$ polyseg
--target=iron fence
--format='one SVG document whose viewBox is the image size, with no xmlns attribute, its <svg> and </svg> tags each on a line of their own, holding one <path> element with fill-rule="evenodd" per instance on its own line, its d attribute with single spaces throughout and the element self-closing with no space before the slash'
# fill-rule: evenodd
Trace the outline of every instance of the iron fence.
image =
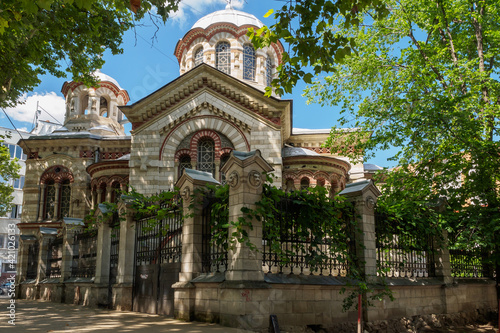
<svg viewBox="0 0 500 333">
<path fill-rule="evenodd" d="M 388 277 L 416 278 L 419 277 L 435 277 L 433 237 L 419 235 L 416 230 L 411 230 L 411 226 L 406 226 L 406 232 L 402 231 L 398 226 L 399 221 L 393 220 L 389 218 L 384 214 L 376 213 L 375 220 L 375 225 L 377 256 L 377 262 L 380 275 Z"/>
<path fill-rule="evenodd" d="M 223 228 L 222 226 L 228 223 L 228 213 L 227 208 L 228 202 L 222 202 L 222 199 L 216 198 L 213 192 L 209 192 L 204 196 L 202 214 L 202 272 L 206 273 L 223 272 L 227 270 L 228 265 L 227 228 Z M 216 210 L 214 205 L 215 205 L 216 203 L 221 204 Z"/>
<path fill-rule="evenodd" d="M 346 276 L 354 263 L 350 258 L 354 258 L 355 246 L 354 211 L 350 209 L 342 214 L 341 222 L 341 231 L 335 238 L 328 234 L 325 221 L 310 221 L 310 228 L 305 230 L 296 222 L 300 219 L 307 218 L 301 208 L 292 197 L 286 197 L 276 202 L 276 209 L 275 218 L 280 226 L 270 226 L 264 225 L 263 232 L 263 268 L 266 273 L 323 275 L 334 276 Z M 276 240 L 276 227 L 278 227 L 279 233 Z M 314 236 L 323 233 L 323 237 Z"/>
<path fill-rule="evenodd" d="M 91 229 L 76 233 L 75 232 L 73 247 L 73 263 L 71 271 L 71 277 L 90 278 L 95 276 L 97 252 L 97 239 L 98 233 L 96 229 Z"/>
<path fill-rule="evenodd" d="M 49 241 L 48 248 L 47 259 L 47 263 L 45 275 L 48 278 L 61 278 L 62 251 L 63 237 L 57 237 Z"/>
<path fill-rule="evenodd" d="M 483 251 L 479 248 L 472 250 L 449 249 L 451 272 L 452 276 L 458 278 L 492 278 L 494 275 L 493 266 L 488 261 L 489 254 L 485 251 Z"/>
<path fill-rule="evenodd" d="M 37 277 L 38 270 L 39 252 L 39 244 L 37 240 L 35 243 L 29 245 L 28 248 L 28 258 L 27 267 L 26 278 L 29 279 L 36 279 Z"/>
<path fill-rule="evenodd" d="M 117 211 L 113 217 L 113 222 L 111 225 L 111 236 L 110 259 L 110 268 L 112 269 L 117 267 L 118 265 L 119 248 L 120 238 L 120 225 Z"/>
<path fill-rule="evenodd" d="M 143 265 L 169 263 L 180 262 L 182 253 L 182 212 L 178 206 L 172 206 L 170 202 L 161 205 L 162 209 L 170 205 L 171 209 L 165 218 L 159 220 L 154 217 L 149 217 L 143 218 L 136 222 L 136 265 Z"/>
</svg>

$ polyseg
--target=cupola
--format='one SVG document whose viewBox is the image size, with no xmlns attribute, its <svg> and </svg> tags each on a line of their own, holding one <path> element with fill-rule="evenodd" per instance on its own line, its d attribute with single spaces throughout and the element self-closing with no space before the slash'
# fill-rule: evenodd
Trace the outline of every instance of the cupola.
<svg viewBox="0 0 500 333">
<path fill-rule="evenodd" d="M 235 10 L 229 2 L 225 9 L 207 15 L 198 20 L 177 44 L 174 53 L 179 62 L 181 75 L 202 63 L 208 64 L 227 74 L 239 79 L 246 83 L 262 90 L 271 83 L 277 66 L 281 61 L 283 47 L 280 42 L 273 44 L 269 47 L 255 50 L 246 33 L 250 27 L 258 29 L 264 25 L 261 21 L 251 14 Z"/>
<path fill-rule="evenodd" d="M 93 134 L 109 136 L 124 135 L 123 120 L 123 114 L 117 107 L 126 105 L 130 98 L 126 90 L 122 89 L 116 80 L 98 70 L 92 74 L 99 79 L 99 83 L 98 87 L 88 87 L 80 82 L 68 81 L 64 83 L 61 91 L 65 97 L 66 101 L 66 109 L 64 126 L 71 132 L 87 131 Z"/>
</svg>

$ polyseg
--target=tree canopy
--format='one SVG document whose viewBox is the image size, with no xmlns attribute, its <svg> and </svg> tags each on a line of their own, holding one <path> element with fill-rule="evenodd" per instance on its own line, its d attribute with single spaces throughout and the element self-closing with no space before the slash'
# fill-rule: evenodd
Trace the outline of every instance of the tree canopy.
<svg viewBox="0 0 500 333">
<path fill-rule="evenodd" d="M 91 74 L 105 63 L 101 56 L 107 48 L 114 54 L 122 53 L 120 46 L 124 32 L 134 26 L 134 20 L 139 20 L 154 7 L 155 11 L 154 17 L 165 21 L 171 11 L 175 11 L 180 0 L 157 1 L 155 0 L 137 1 L 114 0 L 110 1 L 100 0 L 5 0 L 0 3 L 0 107 L 13 106 L 20 95 L 31 90 L 40 83 L 39 75 L 47 73 L 60 78 L 71 72 L 73 80 L 91 84 L 96 83 Z"/>
<path fill-rule="evenodd" d="M 335 148 L 354 158 L 360 155 L 373 156 L 379 149 L 400 148 L 393 158 L 400 166 L 388 174 L 385 197 L 394 203 L 406 200 L 437 202 L 439 197 L 447 199 L 449 207 L 444 226 L 452 233 L 454 243 L 469 247 L 480 246 L 498 254 L 500 223 L 499 201 L 500 163 L 499 125 L 500 113 L 499 51 L 500 45 L 500 3 L 494 0 L 478 1 L 439 0 L 432 1 L 413 0 L 387 0 L 388 15 L 380 17 L 370 9 L 358 13 L 359 26 L 332 25 L 329 29 L 354 40 L 352 51 L 332 67 L 332 74 L 316 81 L 305 91 L 310 100 L 326 105 L 340 107 L 342 114 L 339 127 L 357 127 L 359 132 L 350 132 L 346 148 L 353 144 L 356 149 L 342 151 L 342 147 Z M 327 145 L 333 145 L 340 129 L 334 128 Z M 360 132 L 373 132 L 368 140 L 358 140 Z M 494 262 L 499 263 L 500 258 L 496 257 Z"/>
</svg>

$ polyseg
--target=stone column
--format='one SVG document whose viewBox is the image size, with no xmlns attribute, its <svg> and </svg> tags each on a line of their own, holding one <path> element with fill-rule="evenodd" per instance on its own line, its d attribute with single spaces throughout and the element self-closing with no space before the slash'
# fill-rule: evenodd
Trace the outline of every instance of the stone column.
<svg viewBox="0 0 500 333">
<path fill-rule="evenodd" d="M 102 195 L 103 189 L 101 188 L 99 188 L 96 190 L 97 194 L 97 201 L 94 206 L 94 208 L 98 206 L 97 205 L 101 203 L 102 201 Z"/>
<path fill-rule="evenodd" d="M 53 221 L 58 219 L 60 214 L 59 210 L 59 206 L 60 202 L 59 203 L 61 184 L 59 183 L 55 183 L 55 189 L 54 208 L 53 215 L 52 219 Z"/>
<path fill-rule="evenodd" d="M 375 218 L 375 206 L 377 199 L 381 194 L 371 179 L 346 185 L 345 189 L 338 194 L 344 196 L 355 205 L 355 215 L 357 218 L 357 227 L 360 232 L 356 232 L 356 255 L 361 273 L 363 274 L 368 282 L 374 282 L 377 276 L 376 253 Z"/>
<path fill-rule="evenodd" d="M 63 235 L 63 244 L 61 270 L 61 275 L 60 282 L 62 283 L 71 277 L 71 271 L 73 264 L 73 254 L 74 238 L 75 234 L 82 229 L 83 225 L 83 220 L 75 218 L 64 218 Z"/>
<path fill-rule="evenodd" d="M 40 186 L 41 190 L 39 200 L 39 209 L 38 220 L 39 222 L 44 220 L 44 216 L 45 200 L 45 194 L 46 184 L 41 184 Z"/>
<path fill-rule="evenodd" d="M 97 304 L 108 304 L 108 290 L 110 267 L 111 234 L 110 220 L 106 220 L 98 224 L 97 246 L 96 269 L 93 290 Z M 106 205 L 100 204 L 98 214 L 103 214 L 107 213 Z"/>
<path fill-rule="evenodd" d="M 181 271 L 179 274 L 179 282 L 172 285 L 175 290 L 174 317 L 185 320 L 192 320 L 194 316 L 195 295 L 194 286 L 190 281 L 202 272 L 202 214 L 203 194 L 199 191 L 208 184 L 219 184 L 210 173 L 189 169 L 185 169 L 181 177 L 176 184 L 176 187 L 180 188 L 183 200 L 183 210 L 184 214 L 192 213 L 184 218 L 182 233 L 182 256 Z"/>
<path fill-rule="evenodd" d="M 110 202 L 111 202 L 112 193 L 113 189 L 110 185 L 109 187 L 106 188 L 110 190 L 107 190 L 106 192 L 106 196 L 105 201 Z"/>
<path fill-rule="evenodd" d="M 229 221 L 238 221 L 239 217 L 247 218 L 241 210 L 244 207 L 251 209 L 255 209 L 255 203 L 261 200 L 263 182 L 262 173 L 274 170 L 261 156 L 260 151 L 256 150 L 248 153 L 233 151 L 229 159 L 222 168 L 222 172 L 226 173 L 226 180 L 230 187 L 229 196 Z M 228 257 L 228 269 L 226 272 L 226 280 L 231 281 L 263 281 L 262 262 L 262 222 L 255 219 L 247 222 L 252 223 L 253 228 L 244 227 L 249 236 L 249 240 L 257 249 L 252 251 L 245 243 L 235 242 L 234 248 L 229 250 Z M 228 231 L 229 236 L 236 231 L 232 226 Z"/>
<path fill-rule="evenodd" d="M 135 223 L 134 218 L 135 212 L 131 207 L 126 205 L 124 202 L 120 202 L 118 208 L 119 213 L 121 216 L 125 212 L 126 218 L 120 221 L 120 233 L 119 250 L 116 283 L 113 287 L 114 301 L 113 307 L 116 307 L 117 310 L 128 311 L 132 311 L 132 292 L 133 288 L 135 260 L 134 256 L 135 244 Z"/>
</svg>

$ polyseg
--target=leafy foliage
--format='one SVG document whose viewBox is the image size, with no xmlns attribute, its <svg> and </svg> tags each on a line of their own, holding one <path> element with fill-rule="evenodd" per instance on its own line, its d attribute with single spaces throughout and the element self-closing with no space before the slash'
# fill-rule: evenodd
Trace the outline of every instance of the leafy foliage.
<svg viewBox="0 0 500 333">
<path fill-rule="evenodd" d="M 358 14 L 359 27 L 336 26 L 340 34 L 352 38 L 356 46 L 353 52 L 336 65 L 331 76 L 316 80 L 306 93 L 310 100 L 326 105 L 342 107 L 342 116 L 339 126 L 333 129 L 327 145 L 354 159 L 364 153 L 371 158 L 379 149 L 400 148 L 392 159 L 398 162 L 398 168 L 386 174 L 384 195 L 395 203 L 399 200 L 416 203 L 433 202 L 445 197 L 449 208 L 439 214 L 442 226 L 455 235 L 453 239 L 464 247 L 480 246 L 492 253 L 494 262 L 500 263 L 498 234 L 500 218 L 499 204 L 500 162 L 499 123 L 500 117 L 500 91 L 498 53 L 500 46 L 500 3 L 490 0 L 473 3 L 452 0 L 428 2 L 428 1 L 386 1 L 389 15 L 381 17 L 371 10 L 364 10 Z M 352 152 L 338 146 L 337 139 L 341 133 L 346 140 L 345 146 L 355 145 Z M 354 126 L 360 131 L 346 134 L 341 127 Z M 415 212 L 413 207 L 399 207 Z"/>
<path fill-rule="evenodd" d="M 265 16 L 273 15 L 277 22 L 270 27 L 265 26 L 257 30 L 250 29 L 248 34 L 256 48 L 265 47 L 282 39 L 287 45 L 287 49 L 282 55 L 282 63 L 276 68 L 277 78 L 273 80 L 272 84 L 277 94 L 289 93 L 299 80 L 303 80 L 308 84 L 315 74 L 331 72 L 335 67 L 335 63 L 341 61 L 352 52 L 356 45 L 356 41 L 351 36 L 343 34 L 335 25 L 340 24 L 343 28 L 357 27 L 359 23 L 358 12 L 373 8 L 377 17 L 383 17 L 387 11 L 382 0 L 355 0 L 333 1 L 325 0 L 315 1 L 309 0 L 303 1 L 287 0 L 281 9 L 276 11 L 270 10 Z M 266 94 L 271 95 L 271 88 L 266 88 Z"/>
<path fill-rule="evenodd" d="M 135 8 L 135 15 L 130 11 L 128 2 L 121 0 L 106 1 L 102 0 L 22 0 L 24 1 L 8 0 L 0 2 L 0 107 L 13 106 L 20 95 L 31 90 L 40 83 L 39 76 L 46 73 L 59 77 L 64 77 L 66 72 L 71 73 L 74 81 L 94 85 L 98 82 L 90 73 L 103 66 L 104 61 L 101 57 L 106 48 L 114 54 L 122 53 L 120 46 L 124 32 L 134 26 L 134 20 L 143 18 L 154 6 L 157 13 L 164 21 L 168 18 L 169 12 L 177 9 L 179 0 L 170 0 L 165 2 L 152 0 L 142 1 L 140 6 Z M 67 68 L 63 68 L 63 64 L 67 64 Z"/>
</svg>

